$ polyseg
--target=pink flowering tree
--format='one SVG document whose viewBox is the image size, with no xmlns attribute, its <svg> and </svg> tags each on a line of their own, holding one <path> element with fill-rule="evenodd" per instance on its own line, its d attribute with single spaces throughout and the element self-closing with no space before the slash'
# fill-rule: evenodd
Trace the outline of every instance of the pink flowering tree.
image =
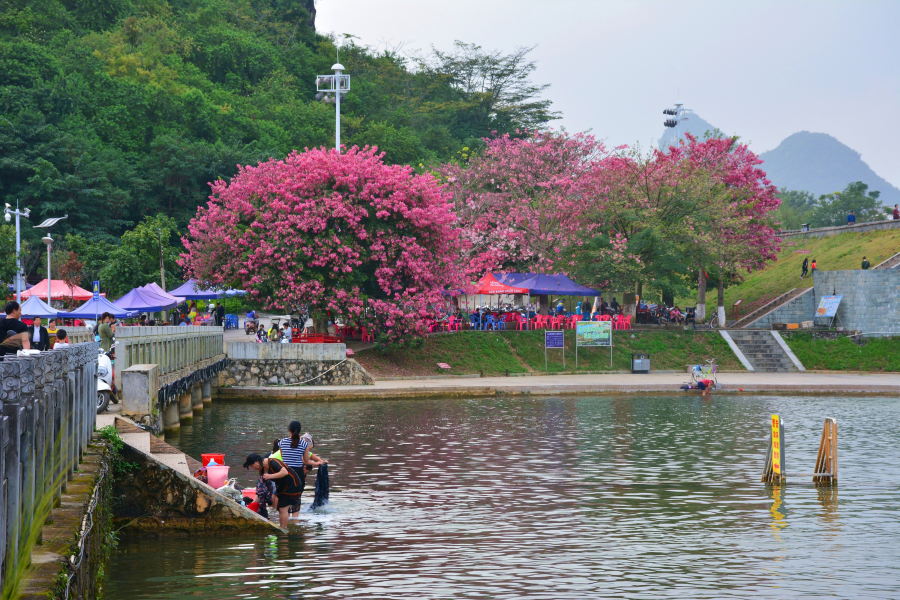
<svg viewBox="0 0 900 600">
<path fill-rule="evenodd" d="M 423 318 L 444 302 L 441 291 L 461 283 L 456 264 L 461 241 L 449 197 L 431 174 L 418 175 L 408 166 L 386 166 L 375 148 L 352 148 L 341 155 L 322 148 L 293 153 L 286 158 L 243 167 L 230 181 L 213 182 L 211 200 L 198 211 L 188 228 L 182 263 L 187 273 L 208 284 L 239 285 L 266 308 L 289 311 L 305 308 L 317 319 L 338 315 L 373 326 L 380 339 L 395 340 L 424 333 Z"/>
<path fill-rule="evenodd" d="M 469 247 L 468 272 L 479 274 L 494 270 L 510 270 L 553 272 L 570 268 L 562 252 L 577 241 L 581 233 L 593 225 L 584 215 L 598 210 L 600 197 L 595 174 L 597 166 L 606 153 L 602 144 L 589 135 L 546 131 L 542 132 L 519 132 L 521 137 L 505 135 L 485 140 L 486 148 L 466 162 L 446 165 L 441 173 L 453 198 L 465 241 Z"/>
<path fill-rule="evenodd" d="M 642 293 L 644 283 L 673 295 L 684 290 L 694 273 L 700 273 L 700 293 L 705 294 L 704 269 L 716 268 L 721 283 L 743 271 L 761 268 L 766 261 L 775 259 L 779 244 L 768 219 L 778 205 L 775 190 L 758 166 L 761 162 L 747 147 L 730 138 L 712 138 L 701 141 L 688 134 L 687 141 L 663 151 L 655 150 L 643 155 L 639 149 L 624 149 L 603 161 L 597 171 L 598 187 L 604 191 L 603 210 L 592 216 L 596 226 L 584 234 L 581 244 L 570 247 L 572 261 L 585 282 L 601 287 L 613 286 Z"/>
</svg>

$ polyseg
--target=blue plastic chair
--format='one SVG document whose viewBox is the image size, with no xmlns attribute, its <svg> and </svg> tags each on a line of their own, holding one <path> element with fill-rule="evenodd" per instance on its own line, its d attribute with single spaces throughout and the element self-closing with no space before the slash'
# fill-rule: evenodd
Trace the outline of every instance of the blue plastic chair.
<svg viewBox="0 0 900 600">
<path fill-rule="evenodd" d="M 237 315 L 231 314 L 225 314 L 224 327 L 227 331 L 227 329 L 238 329 L 238 319 Z"/>
<path fill-rule="evenodd" d="M 503 316 L 498 318 L 495 322 L 495 329 L 502 330 L 506 330 L 506 319 L 505 315 Z"/>
<path fill-rule="evenodd" d="M 486 331 L 489 325 L 493 331 L 497 329 L 495 318 L 491 315 L 486 315 L 483 326 Z"/>
<path fill-rule="evenodd" d="M 482 324 L 481 323 L 479 319 L 478 315 L 474 314 L 469 315 L 470 323 L 472 325 L 472 329 L 477 330 L 481 329 Z"/>
</svg>

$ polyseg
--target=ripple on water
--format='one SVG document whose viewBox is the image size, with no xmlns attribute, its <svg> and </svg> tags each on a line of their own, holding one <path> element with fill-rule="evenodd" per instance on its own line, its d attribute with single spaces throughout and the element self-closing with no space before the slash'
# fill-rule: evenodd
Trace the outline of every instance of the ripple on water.
<svg viewBox="0 0 900 600">
<path fill-rule="evenodd" d="M 683 396 L 642 398 L 491 399 L 300 404 L 219 402 L 173 443 L 196 457 L 203 451 L 221 451 L 243 485 L 254 485 L 254 476 L 239 468 L 246 453 L 267 450 L 289 421 L 298 417 L 317 440 L 317 452 L 330 459 L 331 505 L 300 514 L 291 537 L 124 540 L 110 568 L 107 597 L 134 600 L 165 598 L 520 598 L 625 598 L 822 597 L 882 598 L 900 596 L 900 527 L 896 421 L 900 405 L 894 398 L 717 397 L 711 402 Z M 818 489 L 802 480 L 778 490 L 757 483 L 767 442 L 766 423 L 771 412 L 781 413 L 786 426 L 788 470 L 811 472 L 824 416 L 836 417 L 840 423 L 841 483 L 839 489 Z"/>
</svg>

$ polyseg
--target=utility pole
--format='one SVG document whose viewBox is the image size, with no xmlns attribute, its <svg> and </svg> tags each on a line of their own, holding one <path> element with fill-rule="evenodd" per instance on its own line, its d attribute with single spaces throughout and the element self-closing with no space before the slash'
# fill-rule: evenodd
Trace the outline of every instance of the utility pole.
<svg viewBox="0 0 900 600">
<path fill-rule="evenodd" d="M 21 305 L 22 278 L 21 253 L 20 226 L 20 217 L 28 218 L 30 214 L 30 209 L 26 208 L 24 211 L 20 211 L 17 200 L 17 208 L 13 211 L 8 203 L 5 206 L 5 219 L 8 224 L 11 220 L 11 216 L 15 214 L 16 242 L 16 264 L 17 268 L 15 282 L 16 301 Z"/>
<path fill-rule="evenodd" d="M 680 123 L 688 119 L 686 115 L 693 112 L 692 110 L 683 108 L 683 103 L 676 103 L 674 109 L 664 109 L 663 114 L 669 116 L 673 116 L 673 119 L 666 119 L 664 122 L 664 126 L 668 128 L 676 128 L 676 145 L 678 140 L 680 140 Z"/>
<path fill-rule="evenodd" d="M 161 230 L 158 230 L 159 247 L 160 257 L 161 288 L 166 292 L 166 287 L 164 269 L 164 263 L 162 246 L 161 241 Z"/>
<path fill-rule="evenodd" d="M 33 228 L 42 228 L 46 230 L 47 235 L 41 239 L 47 246 L 47 289 L 48 293 L 47 304 L 52 307 L 51 300 L 52 300 L 51 291 L 51 252 L 53 240 L 50 234 L 50 227 L 62 220 L 67 219 L 68 215 L 63 216 L 65 217 L 55 218 L 49 218 Z"/>
</svg>

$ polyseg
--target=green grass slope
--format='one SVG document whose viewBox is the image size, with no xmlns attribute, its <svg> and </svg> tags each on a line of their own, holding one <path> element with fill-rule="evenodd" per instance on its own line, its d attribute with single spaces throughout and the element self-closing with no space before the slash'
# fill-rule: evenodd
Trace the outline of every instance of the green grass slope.
<svg viewBox="0 0 900 600">
<path fill-rule="evenodd" d="M 804 258 L 816 259 L 820 271 L 859 269 L 863 256 L 868 257 L 872 267 L 900 251 L 900 230 L 883 230 L 863 233 L 849 233 L 823 238 L 812 238 L 790 239 L 784 241 L 778 259 L 763 270 L 746 275 L 744 281 L 725 289 L 725 306 L 730 319 L 732 304 L 739 299 L 743 299 L 740 315 L 744 315 L 795 287 L 809 288 L 814 284 L 812 278 L 799 279 Z M 717 302 L 717 291 L 713 289 L 707 293 L 707 313 L 715 309 Z M 680 305 L 693 306 L 696 302 L 696 295 L 692 298 L 679 299 Z M 802 250 L 808 250 L 809 254 L 798 253 Z"/>
<path fill-rule="evenodd" d="M 855 343 L 848 337 L 839 337 L 832 339 L 824 339 L 807 332 L 781 334 L 790 348 L 805 367 L 812 370 L 840 370 L 879 372 L 900 372 L 900 338 L 874 338 L 865 340 L 862 344 Z"/>
<path fill-rule="evenodd" d="M 521 332 L 463 332 L 432 336 L 426 339 L 423 347 L 386 353 L 370 350 L 358 353 L 355 358 L 376 377 L 434 375 L 442 372 L 435 363 L 442 362 L 450 364 L 452 374 L 475 374 L 483 371 L 484 375 L 505 375 L 507 368 L 510 373 L 544 372 L 543 331 Z M 579 371 L 602 371 L 630 369 L 631 353 L 636 352 L 650 353 L 652 370 L 685 370 L 687 365 L 703 363 L 706 359 L 715 358 L 721 369 L 739 370 L 743 368 L 726 343 L 717 332 L 671 331 L 636 331 L 632 332 L 614 332 L 613 364 L 610 368 L 608 348 L 579 348 Z M 574 330 L 565 331 L 565 371 L 575 371 Z M 548 356 L 548 368 L 550 372 L 563 372 L 563 356 L 561 350 L 550 350 Z"/>
</svg>

